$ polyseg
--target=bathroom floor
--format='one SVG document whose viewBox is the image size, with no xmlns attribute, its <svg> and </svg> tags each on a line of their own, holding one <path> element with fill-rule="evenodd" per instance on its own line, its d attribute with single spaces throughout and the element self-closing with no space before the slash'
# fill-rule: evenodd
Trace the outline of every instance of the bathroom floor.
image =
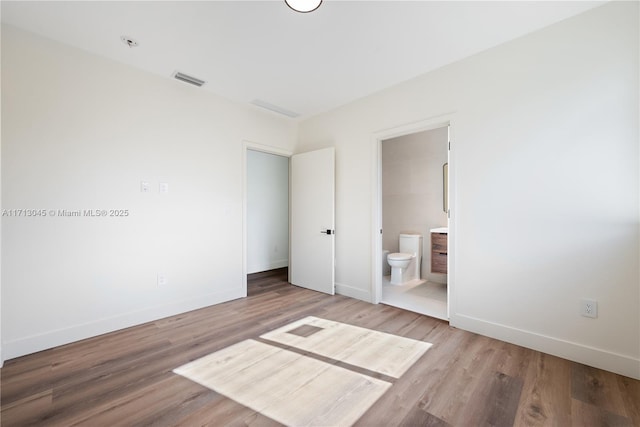
<svg viewBox="0 0 640 427">
<path fill-rule="evenodd" d="M 447 311 L 447 285 L 438 283 L 421 280 L 416 280 L 400 286 L 390 284 L 390 276 L 384 276 L 382 283 L 382 303 L 444 320 L 448 320 Z"/>
</svg>

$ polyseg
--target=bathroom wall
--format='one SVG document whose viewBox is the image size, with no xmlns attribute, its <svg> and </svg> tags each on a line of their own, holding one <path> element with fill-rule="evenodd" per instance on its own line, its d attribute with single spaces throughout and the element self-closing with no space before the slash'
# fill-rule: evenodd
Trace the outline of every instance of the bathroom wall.
<svg viewBox="0 0 640 427">
<path fill-rule="evenodd" d="M 248 149 L 247 156 L 247 273 L 254 273 L 288 266 L 289 248 L 289 158 L 281 156 Z"/>
<path fill-rule="evenodd" d="M 443 164 L 447 162 L 448 154 L 447 146 L 448 140 L 448 129 L 444 127 L 382 141 L 382 192 L 383 214 L 383 248 L 393 252 L 399 251 L 398 237 L 400 233 L 415 233 L 423 235 L 423 254 L 421 270 L 421 277 L 433 282 L 446 283 L 446 275 L 430 273 L 430 229 L 447 225 L 447 217 L 443 209 Z"/>
</svg>

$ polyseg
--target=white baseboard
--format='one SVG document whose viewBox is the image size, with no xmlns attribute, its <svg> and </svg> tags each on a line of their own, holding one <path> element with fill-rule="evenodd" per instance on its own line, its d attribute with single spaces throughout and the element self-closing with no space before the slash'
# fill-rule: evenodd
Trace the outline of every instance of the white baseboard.
<svg viewBox="0 0 640 427">
<path fill-rule="evenodd" d="M 629 377 L 640 380 L 640 359 L 635 358 L 584 345 L 515 328 L 464 315 L 457 314 L 450 317 L 451 326 L 535 350 Z"/>
<path fill-rule="evenodd" d="M 372 302 L 372 298 L 371 294 L 369 290 L 364 290 L 347 285 L 335 283 L 335 289 L 336 293 L 341 295 L 346 296 L 357 299 L 367 302 Z"/>
<path fill-rule="evenodd" d="M 29 354 L 100 335 L 133 326 L 175 315 L 246 296 L 241 288 L 214 293 L 169 304 L 126 313 L 82 324 L 75 325 L 67 328 L 55 330 L 11 341 L 3 342 L 3 356 L 7 360 Z"/>
<path fill-rule="evenodd" d="M 288 259 L 284 259 L 282 260 L 278 260 L 267 263 L 252 266 L 248 266 L 247 270 L 247 274 L 250 274 L 260 272 L 287 267 L 288 267 Z"/>
</svg>

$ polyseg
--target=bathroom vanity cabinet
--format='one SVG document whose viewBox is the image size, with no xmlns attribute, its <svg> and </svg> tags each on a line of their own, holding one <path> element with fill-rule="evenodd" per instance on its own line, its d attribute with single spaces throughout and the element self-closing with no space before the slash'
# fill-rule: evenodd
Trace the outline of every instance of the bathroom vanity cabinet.
<svg viewBox="0 0 640 427">
<path fill-rule="evenodd" d="M 447 240 L 448 234 L 441 232 L 431 232 L 431 273 L 438 273 L 447 274 Z"/>
</svg>

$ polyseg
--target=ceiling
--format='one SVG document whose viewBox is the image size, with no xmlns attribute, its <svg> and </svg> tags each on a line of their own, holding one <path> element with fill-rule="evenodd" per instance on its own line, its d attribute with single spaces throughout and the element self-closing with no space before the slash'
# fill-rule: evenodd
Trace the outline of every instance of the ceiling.
<svg viewBox="0 0 640 427">
<path fill-rule="evenodd" d="M 295 13 L 281 1 L 121 1 L 23 2 L 2 0 L 1 5 L 1 21 L 76 47 L 169 78 L 177 70 L 208 82 L 200 90 L 207 90 L 242 104 L 259 100 L 298 114 L 301 119 L 323 112 L 580 13 L 604 3 L 587 1 L 507 1 L 495 2 L 473 1 L 357 1 L 325 0 L 319 9 L 309 14 Z M 123 35 L 138 40 L 139 46 L 131 49 L 120 40 Z"/>
</svg>

